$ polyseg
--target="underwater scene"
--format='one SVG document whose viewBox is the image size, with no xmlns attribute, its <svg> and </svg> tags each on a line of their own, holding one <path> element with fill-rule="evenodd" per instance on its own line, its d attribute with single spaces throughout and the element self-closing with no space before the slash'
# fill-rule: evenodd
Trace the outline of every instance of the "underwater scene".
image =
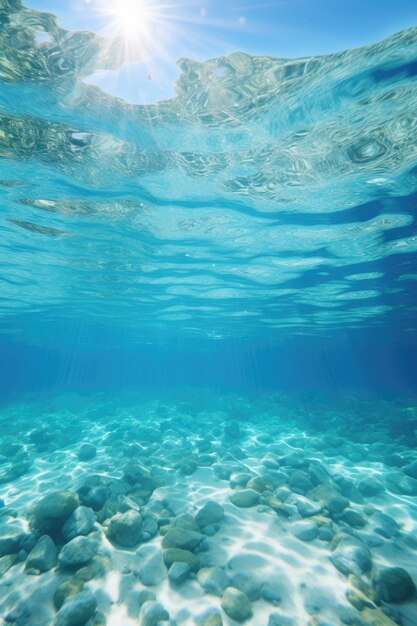
<svg viewBox="0 0 417 626">
<path fill-rule="evenodd" d="M 198 10 L 198 20 L 183 19 L 198 41 L 213 4 L 226 14 L 232 6 L 237 26 L 251 38 L 251 22 L 240 12 L 287 11 L 292 3 L 213 2 L 155 3 L 150 0 L 71 2 L 0 0 L 0 626 L 417 626 L 417 25 L 389 26 L 385 39 L 365 34 L 363 43 L 323 53 L 279 56 L 279 24 L 271 16 L 257 49 L 236 38 L 223 50 L 213 34 L 208 44 L 215 53 L 176 58 L 162 89 L 154 69 L 131 79 L 148 46 L 160 44 L 164 24 L 177 42 L 182 36 L 170 17 L 172 10 Z M 355 29 L 362 20 L 376 21 L 363 2 L 351 1 Z M 101 3 L 105 10 L 80 24 L 70 21 Z M 118 25 L 113 33 L 93 27 L 103 16 Z M 128 67 L 133 72 L 122 88 L 116 80 Z M 139 82 L 147 96 L 130 97 Z M 382 12 L 391 3 L 369 1 Z M 308 0 L 293 0 L 298 11 Z"/>
</svg>

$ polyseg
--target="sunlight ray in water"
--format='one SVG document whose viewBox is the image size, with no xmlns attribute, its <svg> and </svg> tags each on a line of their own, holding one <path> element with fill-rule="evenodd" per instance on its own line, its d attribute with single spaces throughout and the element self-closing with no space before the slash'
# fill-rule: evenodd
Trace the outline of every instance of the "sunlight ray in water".
<svg viewBox="0 0 417 626">
<path fill-rule="evenodd" d="M 98 31 L 111 41 L 120 40 L 123 52 L 123 65 L 113 70 L 108 68 L 97 71 L 85 79 L 87 83 L 97 85 L 108 93 L 117 95 L 123 84 L 130 101 L 141 104 L 174 96 L 174 84 L 179 72 L 177 65 L 179 57 L 189 56 L 193 50 L 208 50 L 225 47 L 226 39 L 225 32 L 239 28 L 239 22 L 222 19 L 209 19 L 204 9 L 190 12 L 190 7 L 181 3 L 158 2 L 158 0 L 122 0 L 118 3 L 114 0 L 92 0 L 89 12 L 100 18 L 100 24 L 104 24 Z"/>
<path fill-rule="evenodd" d="M 93 0 L 92 9 L 107 20 L 107 24 L 103 31 L 105 35 L 111 38 L 120 37 L 123 41 L 125 46 L 126 60 L 134 60 L 142 56 L 146 56 L 155 49 L 162 50 L 164 43 L 161 39 L 161 31 L 166 28 L 167 11 L 173 9 L 171 5 L 157 3 L 152 0 Z"/>
</svg>

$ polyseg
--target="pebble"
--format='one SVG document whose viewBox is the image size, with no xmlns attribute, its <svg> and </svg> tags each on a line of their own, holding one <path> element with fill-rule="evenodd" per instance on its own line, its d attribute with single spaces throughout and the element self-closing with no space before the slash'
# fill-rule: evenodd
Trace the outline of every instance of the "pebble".
<svg viewBox="0 0 417 626">
<path fill-rule="evenodd" d="M 140 622 L 141 626 L 159 626 L 159 622 L 164 622 L 169 620 L 169 614 L 167 610 L 159 602 L 153 601 L 148 601 L 143 604 L 141 609 L 140 618 Z"/>
<path fill-rule="evenodd" d="M 15 554 L 9 554 L 11 555 L 6 555 L 2 557 L 0 557 L 0 576 L 4 575 L 17 561 L 17 555 Z M 36 573 L 38 573 L 38 570 L 36 570 Z"/>
<path fill-rule="evenodd" d="M 300 468 L 307 465 L 307 462 L 304 457 L 302 453 L 295 452 L 282 456 L 279 460 L 281 465 L 294 468 Z"/>
<path fill-rule="evenodd" d="M 214 595 L 221 596 L 226 588 L 231 585 L 229 577 L 223 568 L 218 566 L 208 568 L 203 568 L 198 572 L 197 579 L 200 585 L 206 593 L 209 593 Z"/>
<path fill-rule="evenodd" d="M 177 562 L 186 563 L 190 568 L 193 572 L 197 572 L 200 568 L 200 561 L 197 555 L 192 552 L 185 550 L 177 548 L 168 548 L 163 551 L 163 556 L 165 564 L 169 569 L 173 563 Z"/>
<path fill-rule="evenodd" d="M 255 601 L 260 599 L 261 595 L 262 583 L 255 574 L 252 569 L 252 573 L 239 571 L 235 572 L 228 572 L 230 579 L 230 586 L 240 590 L 241 591 L 246 594 L 250 601 Z"/>
<path fill-rule="evenodd" d="M 222 597 L 221 605 L 226 614 L 231 618 L 240 623 L 241 623 L 252 617 L 253 613 L 250 601 L 246 594 L 232 587 L 228 587 L 225 591 Z"/>
<path fill-rule="evenodd" d="M 268 581 L 263 583 L 261 589 L 261 597 L 272 604 L 277 605 L 281 603 L 282 599 L 282 591 L 277 583 L 272 581 Z"/>
<path fill-rule="evenodd" d="M 96 455 L 97 451 L 95 446 L 91 444 L 87 443 L 86 443 L 81 446 L 81 447 L 78 453 L 78 457 L 80 461 L 88 461 L 93 459 Z"/>
<path fill-rule="evenodd" d="M 98 545 L 96 541 L 83 536 L 80 536 L 73 539 L 63 546 L 58 556 L 58 560 L 61 565 L 65 567 L 72 567 L 84 565 L 90 561 L 96 553 L 98 549 Z"/>
<path fill-rule="evenodd" d="M 359 531 L 356 536 L 365 544 L 370 548 L 381 547 L 384 543 L 384 541 L 380 535 L 373 533 L 369 532 Z"/>
<path fill-rule="evenodd" d="M 189 565 L 185 563 L 179 562 L 174 562 L 169 569 L 168 573 L 168 577 L 171 582 L 175 584 L 180 584 L 184 582 L 188 578 L 191 571 Z"/>
<path fill-rule="evenodd" d="M 143 589 L 141 590 L 135 593 L 135 594 L 139 607 L 143 607 L 141 606 L 146 603 L 144 602 L 156 601 L 156 596 L 154 592 L 149 589 Z"/>
<path fill-rule="evenodd" d="M 142 526 L 142 534 L 146 536 L 148 539 L 152 538 L 157 534 L 158 530 L 158 520 L 154 515 L 150 514 L 145 514 L 142 518 L 143 521 Z"/>
<path fill-rule="evenodd" d="M 48 535 L 43 535 L 38 541 L 27 557 L 25 568 L 28 569 L 32 568 L 41 572 L 46 572 L 52 569 L 57 564 L 57 549 L 53 541 Z"/>
<path fill-rule="evenodd" d="M 296 506 L 299 513 L 301 515 L 304 517 L 314 516 L 320 513 L 322 509 L 321 505 L 319 503 L 310 501 L 306 498 L 299 498 L 296 502 Z"/>
<path fill-rule="evenodd" d="M 325 541 L 329 542 L 333 540 L 334 534 L 333 529 L 327 526 L 319 526 L 318 531 L 318 537 L 321 541 Z"/>
<path fill-rule="evenodd" d="M 400 531 L 400 526 L 397 521 L 388 515 L 380 511 L 376 511 L 376 512 L 372 514 L 371 521 L 374 527 L 375 532 L 388 539 L 394 538 L 398 536 Z"/>
<path fill-rule="evenodd" d="M 123 471 L 124 477 L 132 484 L 138 483 L 145 478 L 150 478 L 150 472 L 148 468 L 143 464 L 136 461 L 130 461 L 124 466 Z"/>
<path fill-rule="evenodd" d="M 318 527 L 316 523 L 305 520 L 292 523 L 291 530 L 295 537 L 303 541 L 308 542 L 313 540 L 317 537 L 318 531 Z"/>
<path fill-rule="evenodd" d="M 84 506 L 80 506 L 74 510 L 65 523 L 62 530 L 62 534 L 67 541 L 72 539 L 79 535 L 88 535 L 92 530 L 94 526 L 96 518 L 95 514 L 92 508 L 89 508 Z"/>
<path fill-rule="evenodd" d="M 75 578 L 71 578 L 64 581 L 59 585 L 55 591 L 53 598 L 53 602 L 56 609 L 58 611 L 64 603 L 66 599 L 79 593 L 83 590 L 84 586 L 84 582 L 79 580 Z"/>
<path fill-rule="evenodd" d="M 218 611 L 210 609 L 198 620 L 198 626 L 223 626 L 223 622 L 222 617 Z"/>
<path fill-rule="evenodd" d="M 369 497 L 375 496 L 381 493 L 384 488 L 382 484 L 376 479 L 372 477 L 368 477 L 358 482 L 358 489 L 364 496 Z"/>
<path fill-rule="evenodd" d="M 293 492 L 298 493 L 304 495 L 311 490 L 313 486 L 311 482 L 307 473 L 301 470 L 296 470 L 291 476 L 289 483 L 290 488 Z"/>
<path fill-rule="evenodd" d="M 72 596 L 67 599 L 59 610 L 57 614 L 54 626 L 84 626 L 89 619 L 95 615 L 97 608 L 97 600 L 91 591 L 86 590 Z"/>
<path fill-rule="evenodd" d="M 171 528 L 180 528 L 192 531 L 200 534 L 200 528 L 194 518 L 191 514 L 183 514 L 171 520 Z"/>
<path fill-rule="evenodd" d="M 184 476 L 189 476 L 193 474 L 197 471 L 198 467 L 198 463 L 195 460 L 191 459 L 187 459 L 180 464 L 179 469 L 180 473 Z"/>
<path fill-rule="evenodd" d="M 330 482 L 326 483 L 322 483 L 309 492 L 309 496 L 314 500 L 319 501 L 330 513 L 332 515 L 340 514 L 345 509 L 349 506 L 349 500 L 340 493 Z"/>
<path fill-rule="evenodd" d="M 327 482 L 331 479 L 328 472 L 324 465 L 318 462 L 312 462 L 308 467 L 308 474 L 310 479 L 314 486 Z"/>
<path fill-rule="evenodd" d="M 246 472 L 233 472 L 230 477 L 229 481 L 232 488 L 239 487 L 246 487 L 247 484 L 252 477 L 252 475 Z"/>
<path fill-rule="evenodd" d="M 295 620 L 291 617 L 284 615 L 283 615 L 276 613 L 271 613 L 268 620 L 268 625 L 266 626 L 296 626 L 296 624 Z"/>
<path fill-rule="evenodd" d="M 230 501 L 236 506 L 240 508 L 249 508 L 255 506 L 259 503 L 259 494 L 255 491 L 251 489 L 243 489 L 233 493 L 230 497 Z"/>
<path fill-rule="evenodd" d="M 12 524 L 4 524 L 0 526 L 0 557 L 7 555 L 16 553 L 19 551 L 21 543 L 24 538 L 25 533 L 20 526 L 10 523 Z"/>
<path fill-rule="evenodd" d="M 204 535 L 200 533 L 178 527 L 169 529 L 162 541 L 162 548 L 180 548 L 185 550 L 194 551 L 201 543 L 204 539 Z"/>
<path fill-rule="evenodd" d="M 377 572 L 373 580 L 375 589 L 383 602 L 403 602 L 411 598 L 415 595 L 416 589 L 414 582 L 408 572 L 402 568 L 398 567 L 394 567 L 390 568 L 384 568 L 378 571 Z"/>
<path fill-rule="evenodd" d="M 98 511 L 102 508 L 106 501 L 108 494 L 106 487 L 102 486 L 95 486 L 89 490 L 87 494 L 83 498 L 83 502 L 86 506 L 91 507 L 94 511 Z"/>
<path fill-rule="evenodd" d="M 248 481 L 246 487 L 254 490 L 261 494 L 267 491 L 273 491 L 275 487 L 274 482 L 270 478 L 263 476 L 255 476 Z"/>
<path fill-rule="evenodd" d="M 224 518 L 224 511 L 223 507 L 219 504 L 213 501 L 209 501 L 198 511 L 195 517 L 195 520 L 199 527 L 202 529 L 208 526 L 220 524 Z"/>
<path fill-rule="evenodd" d="M 140 542 L 142 535 L 142 526 L 143 524 L 141 516 L 137 511 L 132 509 L 122 513 L 116 513 L 110 520 L 107 532 L 108 538 L 114 541 L 124 547 L 132 547 L 136 545 Z"/>
<path fill-rule="evenodd" d="M 367 520 L 361 515 L 356 511 L 352 509 L 345 509 L 340 516 L 338 521 L 341 521 L 353 528 L 360 529 L 367 525 Z"/>
<path fill-rule="evenodd" d="M 145 586 L 157 586 L 166 578 L 167 570 L 161 553 L 159 549 L 149 551 L 149 553 L 144 559 L 138 571 L 139 578 Z"/>
<path fill-rule="evenodd" d="M 372 566 L 372 559 L 370 550 L 366 545 L 353 537 L 347 536 L 341 539 L 334 551 L 330 557 L 331 561 L 336 568 L 345 575 L 353 573 L 352 574 L 360 575 L 369 571 Z"/>
<path fill-rule="evenodd" d="M 35 509 L 35 514 L 38 519 L 57 519 L 66 518 L 79 506 L 79 499 L 77 494 L 69 491 L 67 492 L 53 492 L 47 495 L 38 502 Z"/>
</svg>

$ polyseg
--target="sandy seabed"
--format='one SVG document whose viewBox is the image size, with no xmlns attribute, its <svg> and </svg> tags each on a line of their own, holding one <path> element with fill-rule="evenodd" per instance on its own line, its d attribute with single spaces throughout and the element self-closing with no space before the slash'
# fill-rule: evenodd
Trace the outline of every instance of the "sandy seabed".
<svg viewBox="0 0 417 626">
<path fill-rule="evenodd" d="M 217 626 L 244 623 L 248 626 L 338 626 L 343 624 L 378 626 L 417 625 L 417 603 L 414 584 L 417 580 L 417 400 L 377 400 L 352 396 L 335 399 L 313 396 L 301 399 L 278 394 L 247 399 L 232 393 L 217 394 L 197 389 L 185 389 L 171 398 L 147 398 L 136 392 L 117 394 L 65 394 L 42 398 L 28 397 L 2 407 L 0 417 L 0 623 L 22 626 L 193 626 Z"/>
</svg>

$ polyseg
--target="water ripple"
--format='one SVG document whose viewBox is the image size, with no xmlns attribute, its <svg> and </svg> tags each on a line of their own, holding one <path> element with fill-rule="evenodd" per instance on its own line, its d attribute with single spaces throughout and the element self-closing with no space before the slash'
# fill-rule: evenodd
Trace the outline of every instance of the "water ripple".
<svg viewBox="0 0 417 626">
<path fill-rule="evenodd" d="M 120 67 L 124 44 L 88 33 L 64 31 L 52 15 L 27 9 L 10 1 L 0 11 L 0 200 L 2 207 L 0 250 L 1 281 L 0 330 L 21 331 L 28 319 L 32 329 L 50 326 L 55 320 L 88 320 L 123 328 L 131 340 L 146 337 L 151 333 L 197 334 L 211 337 L 273 335 L 281 330 L 321 334 L 329 329 L 389 324 L 394 311 L 399 323 L 415 330 L 413 295 L 415 287 L 417 240 L 415 217 L 417 180 L 417 28 L 405 30 L 376 45 L 326 56 L 301 59 L 280 59 L 237 53 L 203 62 L 181 59 L 176 98 L 149 106 L 133 106 L 82 82 L 93 71 Z"/>
</svg>

